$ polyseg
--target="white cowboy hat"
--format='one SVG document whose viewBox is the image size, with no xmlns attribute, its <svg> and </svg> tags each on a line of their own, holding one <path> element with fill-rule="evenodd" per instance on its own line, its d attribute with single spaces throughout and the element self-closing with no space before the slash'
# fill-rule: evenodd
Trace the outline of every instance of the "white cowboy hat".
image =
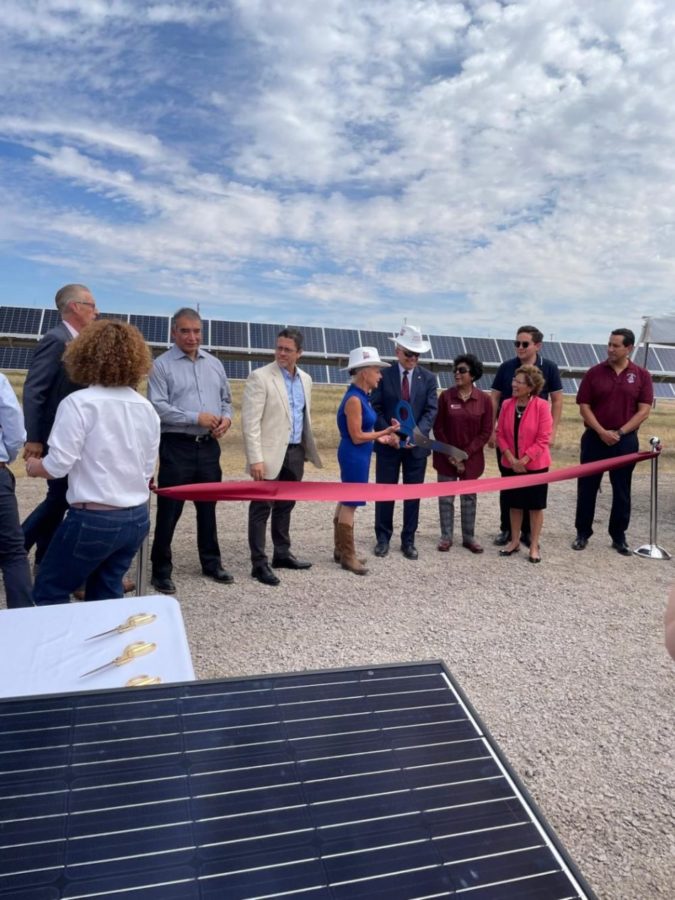
<svg viewBox="0 0 675 900">
<path fill-rule="evenodd" d="M 394 343 L 406 350 L 416 353 L 427 353 L 431 348 L 431 344 L 423 340 L 420 329 L 413 325 L 403 324 L 398 334 L 394 338 L 390 338 Z"/>
<path fill-rule="evenodd" d="M 380 368 L 390 367 L 390 364 L 381 360 L 377 349 L 373 347 L 358 347 L 350 351 L 348 366 L 341 371 L 348 371 L 372 366 Z"/>
</svg>

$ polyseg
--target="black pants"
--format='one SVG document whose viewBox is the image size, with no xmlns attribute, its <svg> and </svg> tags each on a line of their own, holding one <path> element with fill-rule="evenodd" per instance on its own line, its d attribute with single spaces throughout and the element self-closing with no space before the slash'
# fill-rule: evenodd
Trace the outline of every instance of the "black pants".
<svg viewBox="0 0 675 900">
<path fill-rule="evenodd" d="M 47 492 L 44 499 L 28 516 L 22 524 L 26 552 L 30 552 L 31 547 L 36 546 L 35 561 L 36 565 L 40 564 L 48 548 L 50 541 L 61 523 L 69 507 L 66 498 L 68 486 L 68 476 L 47 480 Z"/>
<path fill-rule="evenodd" d="M 7 607 L 8 609 L 33 606 L 31 576 L 24 543 L 24 536 L 20 525 L 15 490 L 15 477 L 8 467 L 4 465 L 0 469 L 0 568 L 3 574 Z"/>
<path fill-rule="evenodd" d="M 269 561 L 265 551 L 267 523 L 271 512 L 271 533 L 275 558 L 282 558 L 289 555 L 291 546 L 290 533 L 290 517 L 296 501 L 252 501 L 249 506 L 248 529 L 248 536 L 253 566 Z M 299 444 L 292 444 L 288 446 L 280 472 L 275 481 L 301 481 L 304 473 L 304 448 Z"/>
<path fill-rule="evenodd" d="M 629 524 L 631 511 L 631 489 L 632 475 L 635 463 L 608 472 L 612 491 L 612 502 L 608 530 L 613 541 L 620 543 L 625 542 L 625 534 Z M 580 462 L 584 463 L 602 460 L 637 452 L 639 447 L 638 432 L 631 432 L 622 436 L 617 444 L 610 446 L 606 445 L 592 429 L 587 429 L 582 436 L 580 450 Z M 577 500 L 575 524 L 578 536 L 588 540 L 593 533 L 593 523 L 597 496 L 603 473 L 579 479 L 577 486 Z"/>
<path fill-rule="evenodd" d="M 158 487 L 166 487 L 197 483 L 221 482 L 222 474 L 219 461 L 220 449 L 218 441 L 212 438 L 198 443 L 187 435 L 167 433 L 160 437 Z M 170 576 L 173 567 L 171 545 L 175 529 L 183 510 L 184 502 L 158 495 L 155 530 L 151 553 L 152 571 L 154 577 L 164 578 Z M 198 552 L 203 572 L 212 572 L 221 565 L 221 556 L 217 538 L 215 501 L 199 501 L 194 503 L 196 512 Z"/>
<path fill-rule="evenodd" d="M 398 484 L 400 472 L 403 484 L 412 484 L 423 483 L 426 469 L 427 456 L 416 456 L 412 450 L 396 449 L 383 446 L 376 451 L 376 482 L 386 484 Z M 394 501 L 381 501 L 375 503 L 375 532 L 377 542 L 390 543 L 393 532 Z M 413 545 L 418 525 L 420 500 L 415 498 L 403 502 L 403 521 L 401 535 L 401 546 Z"/>
<path fill-rule="evenodd" d="M 499 497 L 500 513 L 500 531 L 510 535 L 511 530 L 510 521 L 510 510 L 511 506 L 509 494 L 509 491 L 500 491 Z M 503 466 L 501 461 L 502 455 L 500 450 L 496 447 L 496 455 L 498 467 L 502 477 L 513 475 L 513 470 Z M 521 534 L 526 535 L 530 535 L 530 523 L 529 510 L 524 509 L 521 527 Z"/>
</svg>

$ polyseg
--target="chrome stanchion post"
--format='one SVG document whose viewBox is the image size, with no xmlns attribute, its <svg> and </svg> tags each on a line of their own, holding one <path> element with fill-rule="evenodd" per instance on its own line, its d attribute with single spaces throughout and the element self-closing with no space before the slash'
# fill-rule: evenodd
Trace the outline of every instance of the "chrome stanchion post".
<svg viewBox="0 0 675 900">
<path fill-rule="evenodd" d="M 658 496 L 658 459 L 661 448 L 659 437 L 654 436 L 649 440 L 653 453 L 651 461 L 651 484 L 650 507 L 650 543 L 642 546 L 634 551 L 636 555 L 648 558 L 669 560 L 672 556 L 669 552 L 659 546 L 657 542 Z"/>
</svg>

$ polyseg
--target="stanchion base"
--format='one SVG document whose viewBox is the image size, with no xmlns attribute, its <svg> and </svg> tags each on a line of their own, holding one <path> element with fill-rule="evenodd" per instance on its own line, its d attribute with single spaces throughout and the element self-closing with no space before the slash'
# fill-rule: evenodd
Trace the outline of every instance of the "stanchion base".
<svg viewBox="0 0 675 900">
<path fill-rule="evenodd" d="M 669 552 L 655 544 L 648 544 L 640 547 L 634 551 L 634 554 L 643 557 L 647 558 L 668 560 L 672 558 Z"/>
</svg>

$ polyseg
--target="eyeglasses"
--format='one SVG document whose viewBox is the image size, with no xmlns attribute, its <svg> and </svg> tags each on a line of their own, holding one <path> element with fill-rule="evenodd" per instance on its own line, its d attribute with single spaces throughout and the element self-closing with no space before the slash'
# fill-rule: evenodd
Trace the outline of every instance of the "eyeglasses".
<svg viewBox="0 0 675 900">
<path fill-rule="evenodd" d="M 414 358 L 419 358 L 420 354 L 418 353 L 407 350 L 401 348 L 403 353 L 405 357 L 409 359 Z"/>
<path fill-rule="evenodd" d="M 96 304 L 95 302 L 85 301 L 74 301 L 76 304 L 81 305 L 87 306 L 92 308 L 96 308 Z"/>
<path fill-rule="evenodd" d="M 532 342 L 530 341 L 521 341 L 515 340 L 514 343 L 514 347 L 517 348 L 521 348 L 525 349 L 529 347 L 530 346 Z"/>
<path fill-rule="evenodd" d="M 286 353 L 290 354 L 298 352 L 296 348 L 285 347 L 277 345 L 275 349 L 277 353 Z"/>
<path fill-rule="evenodd" d="M 519 380 L 515 378 L 511 380 L 513 385 L 514 384 L 521 386 L 529 386 L 528 382 L 526 381 L 519 381 Z"/>
<path fill-rule="evenodd" d="M 453 369 L 454 373 L 459 374 L 465 374 L 470 373 L 470 369 L 464 366 L 459 366 Z"/>
</svg>

